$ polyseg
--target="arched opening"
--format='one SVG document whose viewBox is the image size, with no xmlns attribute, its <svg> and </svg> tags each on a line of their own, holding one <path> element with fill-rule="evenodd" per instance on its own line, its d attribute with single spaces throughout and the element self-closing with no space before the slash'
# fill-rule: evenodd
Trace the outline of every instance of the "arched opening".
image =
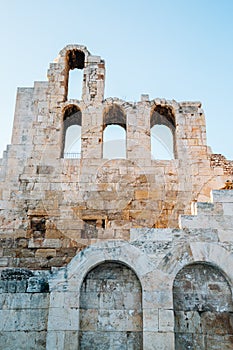
<svg viewBox="0 0 233 350">
<path fill-rule="evenodd" d="M 69 100 L 74 99 L 81 100 L 82 98 L 82 92 L 83 76 L 82 71 L 78 69 L 74 69 L 69 71 L 68 86 L 68 95 L 67 99 Z"/>
<path fill-rule="evenodd" d="M 64 158 L 80 158 L 81 156 L 81 126 L 79 125 L 72 125 L 67 128 L 67 129 L 65 137 L 65 143 L 64 154 Z"/>
<path fill-rule="evenodd" d="M 171 107 L 165 106 L 157 105 L 152 112 L 150 121 L 151 139 L 151 158 L 161 160 L 170 160 L 175 158 L 176 151 L 175 142 L 175 119 Z"/>
<path fill-rule="evenodd" d="M 152 159 L 165 160 L 169 160 L 174 159 L 173 144 L 173 136 L 171 131 L 168 127 L 164 125 L 160 125 L 156 124 L 151 129 L 151 157 Z"/>
<path fill-rule="evenodd" d="M 104 129 L 103 136 L 103 158 L 109 159 L 122 158 L 126 159 L 126 133 L 125 129 L 121 126 L 117 125 L 109 125 Z"/>
<path fill-rule="evenodd" d="M 126 117 L 124 113 L 118 105 L 114 104 L 108 108 L 104 113 L 103 120 L 104 127 L 103 134 L 103 158 L 109 159 L 122 158 L 126 158 Z"/>
<path fill-rule="evenodd" d="M 174 281 L 173 290 L 173 297 L 175 321 L 175 349 L 182 350 L 190 349 L 194 350 L 198 349 L 202 350 L 217 349 L 215 344 L 221 344 L 218 348 L 222 350 L 231 349 L 233 344 L 233 314 L 232 316 L 233 307 L 231 289 L 226 279 L 221 271 L 217 268 L 209 264 L 203 263 L 196 263 L 185 267 L 178 273 Z"/>
<path fill-rule="evenodd" d="M 81 135 L 82 115 L 80 110 L 77 106 L 73 105 L 69 105 L 65 110 L 63 120 L 63 147 L 62 154 L 63 158 L 81 158 Z"/>
<path fill-rule="evenodd" d="M 80 314 L 79 349 L 91 349 L 95 350 L 104 349 L 142 349 L 142 294 L 141 285 L 135 273 L 129 267 L 117 262 L 106 262 L 99 265 L 89 272 L 83 281 L 80 294 Z"/>
<path fill-rule="evenodd" d="M 67 52 L 67 76 L 66 81 L 67 79 L 66 86 L 66 99 L 70 100 L 71 99 L 79 99 L 79 101 L 82 97 L 83 74 L 82 70 L 84 69 L 85 65 L 85 55 L 82 51 L 75 49 L 76 50 L 71 50 Z"/>
</svg>

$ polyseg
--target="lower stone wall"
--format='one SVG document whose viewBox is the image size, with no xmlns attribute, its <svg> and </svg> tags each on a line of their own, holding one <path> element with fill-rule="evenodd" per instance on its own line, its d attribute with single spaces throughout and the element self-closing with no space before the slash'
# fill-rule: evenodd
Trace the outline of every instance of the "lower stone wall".
<svg viewBox="0 0 233 350">
<path fill-rule="evenodd" d="M 195 215 L 181 217 L 181 229 L 148 229 L 139 228 L 131 229 L 130 241 L 120 240 L 107 240 L 93 244 L 80 252 L 64 267 L 53 268 L 51 272 L 41 271 L 33 271 L 19 268 L 2 270 L 0 281 L 0 349 L 13 350 L 27 349 L 34 350 L 120 349 L 151 350 L 229 350 L 233 348 L 233 304 L 232 297 L 233 275 L 233 191 L 224 190 L 213 192 L 213 203 L 198 203 L 194 209 Z"/>
<path fill-rule="evenodd" d="M 91 246 L 76 256 L 67 267 L 53 270 L 50 274 L 20 269 L 10 269 L 2 270 L 0 284 L 0 349 L 13 350 L 49 350 L 53 349 L 64 350 L 90 349 L 103 350 L 114 349 L 155 350 L 231 350 L 233 343 L 233 306 L 231 289 L 233 257 L 227 250 L 214 243 L 195 242 L 188 247 L 177 245 L 176 239 L 172 240 L 170 231 L 166 235 L 171 244 L 176 246 L 176 251 L 167 248 L 166 242 L 157 250 L 157 254 L 149 254 L 144 251 L 144 246 L 136 247 L 131 243 L 120 241 L 111 241 Z M 155 239 L 161 239 L 160 232 L 156 230 L 149 230 L 146 236 L 138 236 L 137 241 L 147 239 L 155 243 Z M 161 258 L 162 250 L 167 253 Z M 178 230 L 173 233 L 179 235 Z M 161 261 L 166 261 L 165 266 Z M 133 238 L 137 233 L 133 232 Z M 48 289 L 47 276 L 49 283 Z"/>
<path fill-rule="evenodd" d="M 15 294 L 11 293 L 7 294 L 5 293 L 0 295 L 0 302 L 1 306 L 0 315 L 1 320 L 0 327 L 0 348 L 3 349 L 21 350 L 30 349 L 44 350 L 46 346 L 47 323 L 49 298 L 47 293 L 30 294 L 19 293 Z"/>
<path fill-rule="evenodd" d="M 8 269 L 1 272 L 0 289 L 0 349 L 13 350 L 23 350 L 28 349 L 44 350 L 46 347 L 47 323 L 48 319 L 49 301 L 48 285 L 45 278 L 41 276 L 35 276 L 32 271 L 19 269 Z"/>
</svg>

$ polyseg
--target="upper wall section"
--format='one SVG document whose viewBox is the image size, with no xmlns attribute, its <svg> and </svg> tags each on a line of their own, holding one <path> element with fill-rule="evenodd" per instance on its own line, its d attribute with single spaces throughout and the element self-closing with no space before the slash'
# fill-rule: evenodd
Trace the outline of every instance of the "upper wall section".
<svg viewBox="0 0 233 350">
<path fill-rule="evenodd" d="M 21 266 L 47 268 L 66 264 L 79 250 L 99 240 L 114 239 L 129 240 L 130 230 L 134 228 L 179 228 L 179 215 L 190 215 L 191 202 L 209 202 L 211 190 L 223 188 L 225 182 L 233 177 L 233 164 L 210 153 L 206 143 L 206 132 L 205 117 L 200 102 L 180 102 L 158 98 L 150 100 L 148 95 L 142 95 L 141 100 L 137 102 L 129 102 L 115 98 L 104 99 L 104 62 L 99 56 L 92 56 L 84 46 L 76 45 L 69 45 L 62 50 L 55 62 L 51 64 L 48 73 L 49 82 L 35 82 L 33 88 L 18 88 L 12 139 L 12 143 L 4 154 L 4 158 L 0 162 L 0 224 L 2 244 L 7 245 L 4 249 L 2 266 L 17 266 L 21 258 Z M 82 73 L 82 95 L 80 99 L 68 100 L 69 74 L 75 70 Z M 164 145 L 172 155 L 171 159 L 158 158 L 159 145 Z M 108 150 L 113 149 L 118 151 L 121 146 L 123 151 L 110 159 Z M 120 131 L 120 137 L 108 138 L 114 128 Z M 165 130 L 166 138 L 162 137 Z"/>
<path fill-rule="evenodd" d="M 33 88 L 18 88 L 12 139 L 12 142 L 0 163 L 0 224 L 5 234 L 24 235 L 26 231 L 29 239 L 38 233 L 33 227 L 43 220 L 40 239 L 57 239 L 68 236 L 84 244 L 89 244 L 89 239 L 128 238 L 130 229 L 136 227 L 178 227 L 178 218 L 180 214 L 189 215 L 191 201 L 208 201 L 212 189 L 222 188 L 233 172 L 233 164 L 225 161 L 223 166 L 217 157 L 212 157 L 206 143 L 206 132 L 205 117 L 200 102 L 180 102 L 158 98 L 150 100 L 148 95 L 142 95 L 139 102 L 129 102 L 116 98 L 104 98 L 104 80 L 105 74 L 104 61 L 98 56 L 91 55 L 85 46 L 69 45 L 62 50 L 55 62 L 51 64 L 48 73 L 49 82 L 35 82 Z M 82 73 L 82 95 L 80 99 L 68 100 L 69 75 L 74 69 Z M 158 157 L 161 144 L 172 155 L 169 159 Z M 121 132 L 114 138 L 108 138 L 114 128 Z M 118 151 L 117 157 L 108 157 L 111 149 Z M 65 250 L 68 243 L 64 243 Z"/>
<path fill-rule="evenodd" d="M 50 87 L 53 87 L 54 99 L 58 102 L 63 102 L 67 101 L 68 93 L 68 85 L 70 70 L 78 69 L 83 71 L 82 92 L 82 99 L 84 102 L 97 101 L 102 101 L 104 96 L 105 67 L 104 61 L 98 56 L 92 56 L 85 46 L 79 45 L 69 45 L 60 51 L 60 52 L 56 60 L 50 66 L 48 73 L 48 78 Z"/>
</svg>

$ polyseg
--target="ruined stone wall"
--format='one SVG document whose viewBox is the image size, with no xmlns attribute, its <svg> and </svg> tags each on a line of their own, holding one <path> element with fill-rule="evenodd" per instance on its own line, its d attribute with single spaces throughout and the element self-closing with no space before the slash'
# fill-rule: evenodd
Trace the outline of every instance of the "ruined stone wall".
<svg viewBox="0 0 233 350">
<path fill-rule="evenodd" d="M 151 99 L 144 94 L 139 102 L 124 101 L 117 98 L 104 99 L 105 63 L 99 56 L 93 56 L 84 46 L 70 45 L 63 49 L 48 71 L 48 82 L 35 82 L 34 88 L 18 88 L 12 140 L 0 162 L 0 292 L 2 323 L 0 335 L 0 348 L 7 344 L 10 349 L 25 349 L 26 334 L 30 334 L 28 347 L 32 349 L 49 349 L 74 350 L 88 348 L 91 342 L 94 349 L 113 347 L 143 349 L 177 350 L 186 348 L 207 350 L 211 347 L 226 350 L 232 347 L 232 289 L 233 193 L 229 184 L 233 171 L 232 162 L 219 155 L 213 155 L 206 143 L 205 117 L 200 102 L 179 102 L 162 99 Z M 115 159 L 103 158 L 103 136 L 107 125 L 120 125 L 126 133 L 125 147 L 126 157 Z M 156 124 L 168 127 L 173 139 L 171 160 L 154 159 L 151 145 L 152 127 Z M 72 123 L 81 126 L 81 153 L 75 158 L 66 158 L 64 154 L 66 130 Z M 83 76 L 81 100 L 67 100 L 69 74 L 72 69 L 82 69 Z"/>
<path fill-rule="evenodd" d="M 105 74 L 104 61 L 98 56 L 92 56 L 84 46 L 70 45 L 61 51 L 54 63 L 50 64 L 48 72 L 48 82 L 35 82 L 34 88 L 18 88 L 12 142 L 1 161 L 0 202 L 0 211 L 2 254 L 1 266 L 15 266 L 46 269 L 66 264 L 77 252 L 99 240 L 108 239 L 129 239 L 130 229 L 134 227 L 177 228 L 179 214 L 190 214 L 191 201 L 208 201 L 212 189 L 221 189 L 231 174 L 233 167 L 229 161 L 227 169 L 225 164 L 214 162 L 206 144 L 205 118 L 200 102 L 180 102 L 157 99 L 149 100 L 148 95 L 142 95 L 141 101 L 134 103 L 112 98 L 104 99 L 104 86 Z M 108 117 L 110 123 L 122 124 L 122 116 L 125 116 L 126 140 L 126 159 L 103 159 L 103 133 L 106 121 L 105 116 L 108 111 L 116 111 Z M 63 157 L 64 137 L 64 115 L 66 110 L 73 106 L 79 111 L 79 120 L 82 120 L 81 159 L 67 159 Z M 171 127 L 174 139 L 174 160 L 155 160 L 151 154 L 151 138 L 150 127 L 155 121 Z M 82 100 L 67 100 L 68 78 L 69 70 L 79 66 L 83 73 Z M 43 221 L 45 227 L 41 230 L 35 228 L 35 221 Z M 83 58 L 79 62 L 79 54 Z"/>
<path fill-rule="evenodd" d="M 4 302 L 2 308 L 3 332 L 0 336 L 0 344 L 7 343 L 14 349 L 19 349 L 12 326 L 8 329 L 8 316 L 19 332 L 27 331 L 30 323 L 31 335 L 31 348 L 72 350 L 88 347 L 91 341 L 93 349 L 99 349 L 100 343 L 104 350 L 111 344 L 127 349 L 132 345 L 136 349 L 180 350 L 189 347 L 194 350 L 198 348 L 203 350 L 216 349 L 227 350 L 231 349 L 233 336 L 232 321 L 232 288 L 233 282 L 232 263 L 233 191 L 229 190 L 213 191 L 213 203 L 197 203 L 191 216 L 180 216 L 180 229 L 131 228 L 130 242 L 122 240 L 107 240 L 90 245 L 74 257 L 68 265 L 61 268 L 53 268 L 50 274 L 41 275 L 36 272 L 28 271 L 26 281 L 17 280 L 12 269 L 2 270 L 1 297 Z M 36 320 L 33 309 L 41 309 Z M 29 292 L 38 292 L 38 296 L 28 297 Z M 18 290 L 20 298 L 12 299 L 12 292 L 15 296 Z M 15 300 L 12 306 L 4 300 Z M 45 287 L 43 294 L 40 285 Z"/>
<path fill-rule="evenodd" d="M 232 175 L 233 175 L 233 161 L 227 160 L 223 155 L 219 154 L 212 154 L 210 155 L 211 165 L 213 167 L 218 167 L 223 168 L 225 174 Z"/>
<path fill-rule="evenodd" d="M 138 304 L 140 293 L 134 294 L 141 284 L 142 296 L 142 328 L 143 346 L 135 347 L 137 349 L 159 349 L 163 350 L 198 349 L 206 350 L 215 349 L 228 350 L 232 348 L 233 333 L 232 320 L 232 289 L 233 277 L 232 268 L 233 260 L 232 249 L 233 191 L 213 191 L 213 203 L 199 203 L 195 206 L 197 211 L 195 215 L 181 217 L 181 225 L 184 229 L 142 229 L 132 228 L 130 242 L 116 240 L 100 242 L 87 248 L 76 256 L 66 268 L 54 270 L 50 280 L 50 305 L 49 330 L 47 338 L 47 345 L 55 344 L 62 349 L 76 349 L 78 342 L 77 322 L 85 333 L 83 346 L 88 345 L 88 336 L 94 336 L 90 331 L 95 329 L 95 341 L 91 342 L 94 349 L 99 349 L 98 336 L 104 328 L 103 342 L 115 341 L 114 335 L 110 338 L 108 334 L 114 322 L 114 331 L 122 332 L 122 324 L 129 325 L 126 311 L 123 307 L 122 301 L 129 297 L 126 308 Z M 116 277 L 113 267 L 116 261 L 122 271 L 120 279 Z M 117 308 L 124 309 L 119 318 L 115 319 L 113 315 Z M 133 275 L 132 271 L 136 273 L 138 279 L 137 286 L 132 280 Z M 71 331 L 75 334 L 76 344 L 71 342 Z M 57 321 L 57 314 L 62 315 L 62 323 Z M 63 338 L 67 338 L 66 348 L 62 342 Z M 118 336 L 117 340 L 122 341 L 123 337 Z M 116 287 L 111 293 L 110 286 Z M 120 266 L 127 266 L 126 271 Z M 212 223 L 208 228 L 206 222 Z M 135 318 L 134 327 L 138 325 Z M 127 296 L 128 290 L 131 294 Z M 131 315 L 136 317 L 137 313 Z M 130 274 L 128 268 L 132 270 Z"/>
</svg>

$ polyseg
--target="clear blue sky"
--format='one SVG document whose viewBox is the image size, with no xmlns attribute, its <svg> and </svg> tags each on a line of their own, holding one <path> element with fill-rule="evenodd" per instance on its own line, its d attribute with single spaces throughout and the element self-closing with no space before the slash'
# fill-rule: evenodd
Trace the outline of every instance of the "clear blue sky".
<svg viewBox="0 0 233 350">
<path fill-rule="evenodd" d="M 114 96 L 133 101 L 140 100 L 141 93 L 148 93 L 151 99 L 158 97 L 178 100 L 201 100 L 206 115 L 208 144 L 215 153 L 221 153 L 233 160 L 233 112 L 232 108 L 233 96 L 233 0 L 120 0 L 116 1 L 108 0 L 0 0 L 0 28 L 1 48 L 0 65 L 1 69 L 0 80 L 0 155 L 10 141 L 17 87 L 33 86 L 34 81 L 46 80 L 47 68 L 63 47 L 70 43 L 85 44 L 92 54 L 99 55 L 105 59 L 107 71 L 105 97 Z"/>
</svg>

